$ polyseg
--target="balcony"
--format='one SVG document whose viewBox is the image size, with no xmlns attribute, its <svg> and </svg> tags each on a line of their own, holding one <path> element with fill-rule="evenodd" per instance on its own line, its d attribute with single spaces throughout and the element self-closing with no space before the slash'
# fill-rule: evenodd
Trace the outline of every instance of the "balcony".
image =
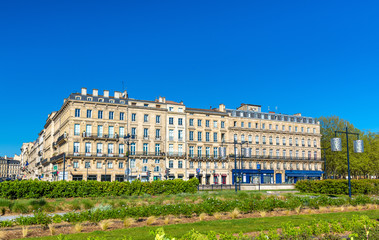
<svg viewBox="0 0 379 240">
<path fill-rule="evenodd" d="M 188 158 L 192 159 L 205 160 L 211 160 L 224 159 L 219 156 L 209 155 L 201 154 L 203 155 L 194 154 L 190 154 L 189 153 Z"/>
<path fill-rule="evenodd" d="M 67 137 L 68 137 L 67 133 L 65 133 L 60 136 L 58 138 L 55 145 L 59 145 L 59 146 L 63 144 L 67 141 Z"/>
<path fill-rule="evenodd" d="M 185 157 L 186 155 L 186 153 L 180 152 L 168 152 L 167 155 L 169 157 Z"/>
<path fill-rule="evenodd" d="M 110 134 L 112 135 L 104 134 L 95 134 L 83 132 L 82 136 L 84 139 L 97 140 L 109 140 L 118 141 L 120 137 L 118 134 Z"/>
<path fill-rule="evenodd" d="M 149 140 L 149 136 L 146 135 L 144 136 L 143 137 L 144 140 Z"/>
<path fill-rule="evenodd" d="M 157 136 L 156 135 L 155 140 L 161 140 L 161 136 Z"/>
</svg>

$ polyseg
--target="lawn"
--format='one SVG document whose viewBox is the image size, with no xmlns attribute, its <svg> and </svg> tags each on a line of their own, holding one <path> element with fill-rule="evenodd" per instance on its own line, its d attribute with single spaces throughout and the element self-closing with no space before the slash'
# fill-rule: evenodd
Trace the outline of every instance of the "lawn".
<svg viewBox="0 0 379 240">
<path fill-rule="evenodd" d="M 176 237 L 180 237 L 191 230 L 194 229 L 200 232 L 205 233 L 211 231 L 222 233 L 229 232 L 227 233 L 253 232 L 275 228 L 280 228 L 283 223 L 291 221 L 296 226 L 309 223 L 314 220 L 324 220 L 328 221 L 333 220 L 339 220 L 343 218 L 349 219 L 356 215 L 365 215 L 372 219 L 379 219 L 379 210 L 366 210 L 368 211 L 352 212 L 330 213 L 323 214 L 299 215 L 273 217 L 259 218 L 250 218 L 230 220 L 222 220 L 199 222 L 184 224 L 176 224 L 164 226 L 164 229 L 167 234 Z M 103 237 L 114 240 L 119 239 L 124 239 L 125 236 L 136 240 L 155 239 L 148 233 L 152 230 L 158 228 L 153 226 L 149 227 L 143 227 L 124 229 L 119 229 L 105 232 L 101 231 L 97 231 L 90 233 L 69 234 L 66 239 L 86 239 L 89 237 Z M 48 236 L 50 237 L 29 238 L 32 239 L 58 239 L 57 236 Z"/>
</svg>

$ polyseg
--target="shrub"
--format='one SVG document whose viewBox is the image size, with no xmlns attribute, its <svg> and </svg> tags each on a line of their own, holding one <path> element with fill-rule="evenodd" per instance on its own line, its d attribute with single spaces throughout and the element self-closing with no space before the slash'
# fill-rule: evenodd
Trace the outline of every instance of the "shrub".
<svg viewBox="0 0 379 240">
<path fill-rule="evenodd" d="M 309 181 L 305 180 L 299 181 L 296 183 L 295 187 L 302 192 L 312 193 L 327 194 L 343 194 L 348 195 L 348 180 L 342 179 L 326 179 L 328 180 L 313 181 Z M 356 195 L 359 194 L 379 194 L 379 179 L 362 179 L 358 180 L 354 179 L 352 181 L 351 179 L 352 194 Z"/>
<path fill-rule="evenodd" d="M 197 177 L 186 181 L 179 179 L 162 181 L 144 182 L 137 180 L 130 182 L 108 182 L 86 181 L 62 181 L 48 182 L 35 180 L 15 181 L 8 181 L 0 183 L 0 197 L 9 199 L 32 198 L 58 198 L 81 197 L 115 196 L 128 195 L 126 196 L 138 195 L 138 196 L 146 194 L 152 195 L 165 194 L 194 193 L 197 191 L 197 187 L 199 183 Z M 34 203 L 39 206 L 47 204 L 42 200 L 36 200 Z M 82 203 L 86 205 L 85 208 L 89 208 L 88 203 Z M 73 206 L 76 209 L 81 207 L 79 206 Z"/>
</svg>

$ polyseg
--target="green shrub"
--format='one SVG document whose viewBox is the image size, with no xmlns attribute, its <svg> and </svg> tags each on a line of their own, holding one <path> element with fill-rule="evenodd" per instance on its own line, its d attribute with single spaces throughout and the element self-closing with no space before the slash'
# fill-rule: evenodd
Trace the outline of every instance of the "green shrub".
<svg viewBox="0 0 379 240">
<path fill-rule="evenodd" d="M 348 180 L 342 179 L 328 179 L 326 180 L 315 181 L 301 180 L 296 183 L 295 187 L 302 192 L 310 193 L 329 194 L 343 194 L 348 195 Z M 359 194 L 379 194 L 379 179 L 364 179 L 356 180 L 351 180 L 352 194 L 356 195 Z"/>
<path fill-rule="evenodd" d="M 140 196 L 146 194 L 152 195 L 165 194 L 194 193 L 197 191 L 197 187 L 199 183 L 197 178 L 193 178 L 193 179 L 186 181 L 179 179 L 162 181 L 142 182 L 137 180 L 132 182 L 108 182 L 86 181 L 64 181 L 48 182 L 35 180 L 17 181 L 8 181 L 0 183 L 0 197 L 9 199 L 32 198 L 60 198 L 83 197 L 116 196 L 120 196 L 125 195 L 129 196 L 136 195 Z M 35 204 L 43 204 L 43 200 L 36 200 Z M 76 210 L 77 206 L 74 207 Z"/>
</svg>

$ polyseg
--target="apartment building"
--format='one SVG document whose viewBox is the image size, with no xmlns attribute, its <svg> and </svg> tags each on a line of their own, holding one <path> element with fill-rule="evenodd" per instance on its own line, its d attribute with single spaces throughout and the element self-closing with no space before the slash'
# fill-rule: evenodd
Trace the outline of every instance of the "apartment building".
<svg viewBox="0 0 379 240">
<path fill-rule="evenodd" d="M 43 129 L 35 142 L 22 145 L 22 158 L 29 163 L 25 178 L 37 178 L 50 181 L 59 180 L 77 180 L 122 181 L 138 179 L 142 181 L 150 181 L 162 179 L 189 179 L 197 176 L 202 184 L 231 184 L 235 179 L 246 184 L 293 182 L 303 178 L 320 178 L 322 165 L 320 149 L 320 126 L 314 118 L 304 117 L 300 114 L 288 115 L 271 112 L 262 112 L 260 105 L 242 104 L 238 109 L 228 109 L 221 103 L 218 108 L 202 109 L 186 107 L 183 102 L 170 101 L 163 97 L 150 101 L 129 98 L 127 92 L 115 92 L 112 97 L 106 89 L 101 96 L 95 88 L 90 95 L 85 87 L 80 93 L 71 93 L 59 110 L 49 115 Z"/>
<path fill-rule="evenodd" d="M 0 178 L 5 179 L 16 179 L 20 177 L 20 161 L 6 156 L 2 157 L 0 155 Z"/>
</svg>

